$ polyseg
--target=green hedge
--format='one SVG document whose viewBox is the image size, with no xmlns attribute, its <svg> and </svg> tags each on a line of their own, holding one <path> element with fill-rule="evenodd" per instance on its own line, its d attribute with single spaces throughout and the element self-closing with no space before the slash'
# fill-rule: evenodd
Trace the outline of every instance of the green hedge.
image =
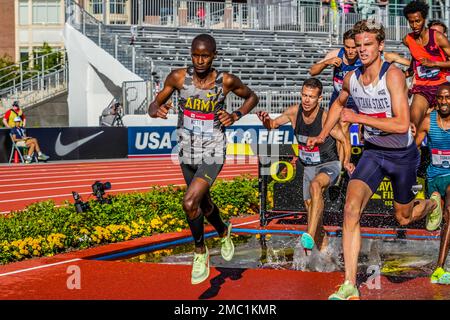
<svg viewBox="0 0 450 320">
<path fill-rule="evenodd" d="M 77 249 L 82 249 L 105 243 L 112 243 L 150 235 L 157 233 L 180 231 L 188 227 L 182 205 L 185 187 L 152 187 L 149 192 L 121 194 L 113 196 L 113 203 L 101 205 L 94 201 L 89 202 L 91 209 L 87 212 L 79 214 L 75 211 L 73 203 L 66 201 L 65 205 L 57 207 L 53 201 L 48 201 L 36 203 L 29 206 L 23 211 L 15 212 L 0 218 L 0 263 L 3 264 L 33 257 L 48 256 Z M 247 176 L 242 176 L 230 181 L 218 180 L 211 189 L 212 199 L 219 206 L 222 217 L 226 220 L 232 216 L 254 214 L 258 212 L 259 204 L 257 186 L 257 179 Z"/>
</svg>

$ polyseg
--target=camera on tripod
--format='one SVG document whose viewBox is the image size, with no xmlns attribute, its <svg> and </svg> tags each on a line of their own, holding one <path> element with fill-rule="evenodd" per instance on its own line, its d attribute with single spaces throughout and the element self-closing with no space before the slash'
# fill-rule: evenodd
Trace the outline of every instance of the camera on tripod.
<svg viewBox="0 0 450 320">
<path fill-rule="evenodd" d="M 108 182 L 103 183 L 99 181 L 95 181 L 93 185 L 92 184 L 93 195 L 98 199 L 96 200 L 103 204 L 106 203 L 110 204 L 111 203 L 111 199 L 103 197 L 105 193 L 105 190 L 107 190 L 111 189 L 111 184 L 112 183 Z"/>
<path fill-rule="evenodd" d="M 80 213 L 88 211 L 90 208 L 89 204 L 87 202 L 83 202 L 81 199 L 81 197 L 77 192 L 73 191 L 72 190 L 73 197 L 75 201 L 74 205 L 77 213 Z"/>
<path fill-rule="evenodd" d="M 97 202 L 101 204 L 111 204 L 112 202 L 110 198 L 106 198 L 104 197 L 105 193 L 105 190 L 107 190 L 111 189 L 111 184 L 112 183 L 108 182 L 103 183 L 99 181 L 95 181 L 92 185 L 92 189 L 93 193 L 92 193 L 96 198 Z M 75 208 L 77 213 L 87 212 L 90 208 L 90 207 L 88 202 L 83 202 L 80 195 L 76 192 L 72 190 L 72 193 L 75 203 L 74 202 Z"/>
</svg>

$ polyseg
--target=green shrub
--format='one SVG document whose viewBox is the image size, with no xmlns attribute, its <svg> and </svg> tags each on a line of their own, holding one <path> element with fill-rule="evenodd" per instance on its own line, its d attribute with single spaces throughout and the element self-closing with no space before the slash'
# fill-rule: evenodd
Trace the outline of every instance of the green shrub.
<svg viewBox="0 0 450 320">
<path fill-rule="evenodd" d="M 22 211 L 14 212 L 0 218 L 0 263 L 3 264 L 33 257 L 48 256 L 76 249 L 82 249 L 100 244 L 117 242 L 150 235 L 157 233 L 180 231 L 188 227 L 182 207 L 182 201 L 185 191 L 185 187 L 153 187 L 147 192 L 112 195 L 112 203 L 102 205 L 94 201 L 89 201 L 90 211 L 78 214 L 75 210 L 74 205 L 67 201 L 61 206 L 56 207 L 54 201 L 48 201 L 32 204 Z M 254 214 L 258 212 L 259 204 L 257 186 L 257 179 L 246 176 L 242 176 L 229 181 L 218 180 L 211 189 L 212 199 L 219 206 L 222 217 L 226 220 L 232 216 Z"/>
</svg>

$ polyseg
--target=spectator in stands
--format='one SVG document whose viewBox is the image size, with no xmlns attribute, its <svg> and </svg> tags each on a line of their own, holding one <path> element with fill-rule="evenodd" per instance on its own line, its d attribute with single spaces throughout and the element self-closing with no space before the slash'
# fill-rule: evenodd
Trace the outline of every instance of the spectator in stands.
<svg viewBox="0 0 450 320">
<path fill-rule="evenodd" d="M 412 95 L 411 112 L 411 120 L 417 129 L 419 128 L 422 121 L 427 113 L 428 109 L 434 107 L 436 98 L 436 93 L 440 85 L 447 82 L 447 70 L 450 66 L 448 59 L 450 55 L 450 44 L 447 38 L 441 33 L 426 27 L 426 20 L 429 11 L 429 7 L 426 3 L 419 1 L 411 1 L 404 9 L 404 15 L 413 31 L 404 37 L 403 44 L 408 47 L 411 54 L 414 71 L 414 86 L 409 90 Z"/>
<path fill-rule="evenodd" d="M 315 245 L 321 251 L 325 250 L 328 244 L 328 238 L 322 223 L 324 204 L 324 193 L 328 187 L 335 185 L 339 178 L 342 166 L 350 172 L 355 168 L 350 162 L 351 149 L 350 142 L 346 137 L 339 123 L 331 130 L 331 134 L 322 145 L 311 150 L 306 147 L 307 137 L 315 137 L 322 129 L 322 125 L 325 121 L 328 113 L 319 107 L 322 99 L 322 84 L 317 78 L 311 78 L 304 81 L 301 91 L 301 103 L 289 107 L 277 118 L 271 119 L 267 112 L 258 112 L 257 115 L 265 127 L 269 130 L 278 128 L 286 123 L 290 123 L 299 144 L 298 159 L 303 166 L 303 198 L 308 216 L 308 223 L 307 232 L 302 235 L 301 244 L 305 250 L 312 250 Z M 339 158 L 335 142 L 339 140 L 344 147 L 343 157 Z"/>
<path fill-rule="evenodd" d="M 389 0 L 377 0 L 377 4 L 379 8 L 379 10 L 381 22 L 383 24 L 385 28 L 387 28 L 389 24 L 388 9 L 389 4 Z"/>
<path fill-rule="evenodd" d="M 202 6 L 198 8 L 197 12 L 197 16 L 199 20 L 201 28 L 202 27 L 204 27 L 205 23 L 206 13 L 205 8 Z"/>
<path fill-rule="evenodd" d="M 373 15 L 374 11 L 375 0 L 358 0 L 357 3 L 359 13 L 361 13 L 362 17 L 362 19 L 366 19 L 370 16 Z"/>
<path fill-rule="evenodd" d="M 330 0 L 322 0 L 321 3 L 321 13 L 320 26 L 324 26 L 326 20 L 327 22 L 330 14 Z"/>
<path fill-rule="evenodd" d="M 450 243 L 450 142 L 450 84 L 446 83 L 439 87 L 436 98 L 437 104 L 437 108 L 425 117 L 419 129 L 415 138 L 417 146 L 420 146 L 426 135 L 427 137 L 427 145 L 430 150 L 432 155 L 431 162 L 427 169 L 427 190 L 429 197 L 437 202 L 440 208 L 442 198 L 444 201 L 444 217 L 445 223 L 441 231 L 439 256 L 437 266 L 431 277 L 431 283 L 450 285 L 450 272 L 446 272 L 443 268 L 448 254 Z M 436 221 L 439 226 L 441 221 Z"/>
<path fill-rule="evenodd" d="M 21 126 L 22 118 L 18 115 L 14 120 L 15 126 L 11 130 L 11 134 L 14 141 L 19 147 L 28 147 L 28 154 L 24 156 L 26 164 L 32 162 L 32 156 L 35 151 L 38 153 L 38 159 L 42 161 L 46 161 L 50 157 L 42 153 L 38 142 L 36 138 L 26 136 L 25 129 Z"/>
<path fill-rule="evenodd" d="M 14 101 L 11 108 L 6 112 L 3 118 L 3 123 L 7 128 L 11 128 L 15 127 L 15 119 L 18 117 L 22 118 L 21 119 L 21 124 L 20 122 L 21 127 L 26 127 L 26 118 L 24 114 L 19 105 L 18 101 Z"/>
<path fill-rule="evenodd" d="M 204 219 L 210 222 L 221 238 L 221 255 L 224 260 L 230 261 L 234 254 L 234 247 L 231 237 L 232 223 L 227 224 L 221 219 L 219 207 L 212 201 L 210 189 L 223 167 L 226 154 L 226 143 L 225 128 L 240 120 L 242 116 L 248 114 L 257 104 L 259 100 L 255 93 L 236 76 L 213 68 L 213 63 L 218 54 L 215 39 L 207 34 L 200 34 L 193 39 L 191 46 L 191 55 L 192 65 L 184 68 L 174 69 L 166 78 L 163 89 L 159 92 L 149 107 L 149 117 L 167 119 L 168 112 L 171 107 L 170 99 L 174 92 L 178 91 L 178 121 L 177 130 L 179 162 L 187 185 L 187 189 L 182 204 L 195 244 L 194 260 L 192 265 L 191 284 L 198 284 L 206 280 L 210 275 L 208 249 L 204 242 Z M 227 113 L 225 104 L 227 95 L 232 93 L 244 99 L 243 104 L 236 110 L 231 113 Z"/>
</svg>

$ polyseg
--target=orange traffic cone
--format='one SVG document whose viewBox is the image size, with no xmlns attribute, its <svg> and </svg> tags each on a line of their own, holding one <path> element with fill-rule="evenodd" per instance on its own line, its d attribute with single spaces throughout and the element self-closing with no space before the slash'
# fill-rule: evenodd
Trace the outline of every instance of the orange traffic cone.
<svg viewBox="0 0 450 320">
<path fill-rule="evenodd" d="M 15 150 L 14 155 L 14 163 L 19 163 L 19 155 L 17 150 Z"/>
</svg>

